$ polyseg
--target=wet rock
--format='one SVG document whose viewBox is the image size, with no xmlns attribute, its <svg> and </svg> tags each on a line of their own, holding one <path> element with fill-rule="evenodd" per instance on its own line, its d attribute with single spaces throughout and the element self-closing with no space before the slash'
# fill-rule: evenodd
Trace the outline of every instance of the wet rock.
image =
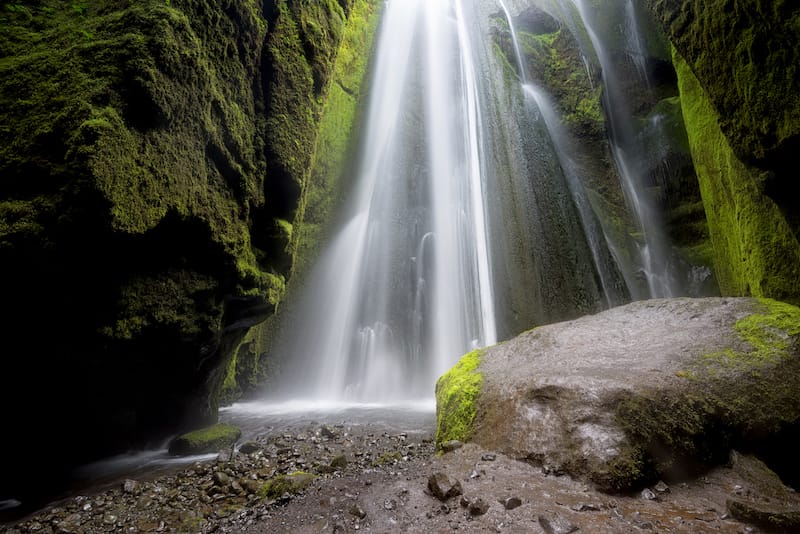
<svg viewBox="0 0 800 534">
<path fill-rule="evenodd" d="M 641 493 L 641 497 L 646 500 L 656 500 L 657 498 L 656 494 L 651 490 L 649 488 L 645 488 Z"/>
<path fill-rule="evenodd" d="M 662 481 L 660 481 L 655 485 L 654 489 L 658 494 L 662 494 L 669 493 L 670 489 L 668 485 Z"/>
<path fill-rule="evenodd" d="M 441 444 L 441 448 L 444 453 L 452 452 L 462 447 L 463 443 L 457 440 L 451 440 Z"/>
<path fill-rule="evenodd" d="M 351 506 L 349 510 L 350 514 L 360 519 L 366 518 L 367 514 L 365 510 L 357 503 Z"/>
<path fill-rule="evenodd" d="M 260 444 L 254 441 L 247 441 L 242 444 L 239 448 L 239 452 L 246 454 L 251 454 L 263 450 Z"/>
<path fill-rule="evenodd" d="M 483 515 L 487 513 L 489 509 L 489 504 L 483 498 L 479 497 L 474 499 L 470 502 L 468 506 L 468 510 L 471 515 L 476 516 Z"/>
<path fill-rule="evenodd" d="M 653 475 L 641 466 L 652 465 L 657 475 L 674 475 L 677 465 L 691 465 L 694 470 L 704 467 L 703 462 L 724 452 L 725 443 L 716 437 L 722 433 L 735 442 L 753 440 L 788 421 L 800 421 L 800 409 L 793 392 L 800 390 L 800 374 L 794 371 L 800 364 L 800 335 L 784 325 L 774 333 L 768 325 L 783 313 L 788 317 L 783 324 L 793 324 L 800 315 L 800 309 L 780 303 L 747 298 L 702 298 L 694 299 L 658 299 L 636 302 L 574 320 L 539 327 L 504 343 L 483 349 L 476 372 L 482 376 L 480 393 L 468 408 L 477 414 L 469 431 L 470 440 L 483 449 L 533 460 L 554 475 L 563 472 L 610 492 L 629 491 Z M 437 421 L 446 421 L 463 407 L 458 402 L 438 403 Z M 768 351 L 771 364 L 752 371 L 761 351 Z M 671 449 L 650 442 L 668 434 Z M 451 398 L 445 382 L 441 382 L 437 397 Z M 770 347 L 764 350 L 746 340 L 746 335 Z M 748 326 L 747 335 L 742 334 L 742 323 Z M 710 354 L 726 355 L 718 358 L 706 358 Z M 768 399 L 760 392 L 771 392 Z"/>
<path fill-rule="evenodd" d="M 600 511 L 603 507 L 601 505 L 593 504 L 580 503 L 570 507 L 571 510 L 578 512 Z"/>
<path fill-rule="evenodd" d="M 499 502 L 503 505 L 506 510 L 511 510 L 521 506 L 522 502 L 519 497 L 511 496 L 513 497 L 508 497 L 504 499 L 500 499 Z"/>
<path fill-rule="evenodd" d="M 754 524 L 771 531 L 786 532 L 800 532 L 800 509 L 796 506 L 788 506 L 777 504 L 736 499 L 728 499 L 727 504 L 728 510 L 733 517 L 742 521 Z"/>
<path fill-rule="evenodd" d="M 556 32 L 560 27 L 559 22 L 545 11 L 535 5 L 528 8 L 517 17 L 516 23 L 518 28 L 536 35 L 552 33 Z"/>
<path fill-rule="evenodd" d="M 555 514 L 550 516 L 540 515 L 538 519 L 543 530 L 548 534 L 570 534 L 579 530 L 579 527 L 573 524 L 566 519 L 559 515 Z"/>
<path fill-rule="evenodd" d="M 484 461 L 495 461 L 496 459 L 496 454 L 492 453 L 486 453 L 481 456 L 481 460 Z"/>
<path fill-rule="evenodd" d="M 330 467 L 335 469 L 342 470 L 346 468 L 348 464 L 348 461 L 345 455 L 338 455 L 333 458 L 330 464 Z"/>
<path fill-rule="evenodd" d="M 241 430 L 231 425 L 223 424 L 216 424 L 216 425 L 184 434 L 173 440 L 169 447 L 169 454 L 174 455 L 183 456 L 196 455 L 215 452 L 226 449 L 230 449 L 241 436 Z"/>
<path fill-rule="evenodd" d="M 139 482 L 135 480 L 130 479 L 126 479 L 123 483 L 123 492 L 129 494 L 133 494 L 138 492 L 139 486 Z"/>
<path fill-rule="evenodd" d="M 231 482 L 231 477 L 223 471 L 218 471 L 213 474 L 212 478 L 215 484 L 216 485 L 221 487 L 228 486 Z"/>
<path fill-rule="evenodd" d="M 438 500 L 445 501 L 453 497 L 464 494 L 459 480 L 452 481 L 444 472 L 438 472 L 431 475 L 428 480 L 428 489 Z"/>
</svg>

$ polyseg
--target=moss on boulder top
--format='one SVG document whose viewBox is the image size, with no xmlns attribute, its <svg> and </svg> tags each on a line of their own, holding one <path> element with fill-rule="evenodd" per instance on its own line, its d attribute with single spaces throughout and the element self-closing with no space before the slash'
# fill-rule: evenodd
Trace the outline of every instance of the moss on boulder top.
<svg viewBox="0 0 800 534">
<path fill-rule="evenodd" d="M 658 479 L 686 476 L 726 460 L 733 446 L 768 454 L 778 469 L 786 469 L 791 477 L 797 443 L 791 440 L 800 427 L 800 342 L 800 308 L 771 300 L 709 298 L 641 301 L 573 321 L 540 327 L 502 344 L 484 350 L 472 375 L 480 374 L 479 387 L 460 397 L 437 395 L 437 421 L 440 428 L 455 419 L 468 423 L 456 436 L 541 466 L 549 472 L 563 472 L 590 480 L 606 491 L 626 491 Z M 444 375 L 438 387 L 444 392 L 451 377 Z M 437 442 L 451 437 L 437 434 Z"/>
</svg>

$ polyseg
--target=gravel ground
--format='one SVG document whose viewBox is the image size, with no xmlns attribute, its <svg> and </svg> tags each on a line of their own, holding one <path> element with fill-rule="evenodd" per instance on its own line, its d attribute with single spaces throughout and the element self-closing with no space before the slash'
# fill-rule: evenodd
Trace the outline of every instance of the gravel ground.
<svg viewBox="0 0 800 534">
<path fill-rule="evenodd" d="M 257 436 L 234 452 L 223 451 L 216 460 L 198 463 L 154 478 L 124 479 L 110 489 L 70 498 L 0 530 L 5 533 L 183 532 L 192 533 L 347 533 L 356 532 L 393 533 L 495 532 L 565 534 L 572 532 L 601 533 L 651 532 L 710 533 L 756 533 L 762 530 L 732 518 L 727 508 L 728 498 L 755 498 L 762 491 L 733 468 L 720 467 L 695 480 L 680 483 L 660 484 L 633 495 L 606 495 L 568 477 L 545 474 L 541 469 L 469 444 L 442 455 L 435 454 L 431 430 L 400 432 L 386 430 L 381 424 L 337 425 L 311 424 L 289 426 L 282 433 Z M 264 487 L 282 475 L 301 482 L 269 493 Z"/>
</svg>

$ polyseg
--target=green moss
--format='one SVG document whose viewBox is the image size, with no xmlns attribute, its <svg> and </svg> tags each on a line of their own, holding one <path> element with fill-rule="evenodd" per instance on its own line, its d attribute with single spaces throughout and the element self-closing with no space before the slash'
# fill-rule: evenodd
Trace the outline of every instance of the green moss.
<svg viewBox="0 0 800 534">
<path fill-rule="evenodd" d="M 800 41 L 800 10 L 796 4 L 785 0 L 773 2 L 745 2 L 732 7 L 728 0 L 691 0 L 684 2 L 665 0 L 647 0 L 661 22 L 665 32 L 705 90 L 710 107 L 719 111 L 719 124 L 733 152 L 742 161 L 768 163 L 772 158 L 791 160 L 800 132 L 800 49 L 787 44 Z"/>
<path fill-rule="evenodd" d="M 402 461 L 402 455 L 397 451 L 384 452 L 378 459 L 376 459 L 373 463 L 374 466 L 382 466 L 391 465 L 396 463 Z"/>
<path fill-rule="evenodd" d="M 299 471 L 286 475 L 279 475 L 269 481 L 263 486 L 259 492 L 260 498 L 277 499 L 286 494 L 293 495 L 300 493 L 308 487 L 315 479 L 315 475 Z"/>
<path fill-rule="evenodd" d="M 767 173 L 745 164 L 733 152 L 719 125 L 720 117 L 689 66 L 676 51 L 673 59 L 678 75 L 682 107 L 693 159 L 697 173 L 714 251 L 714 264 L 721 291 L 725 295 L 748 295 L 774 298 L 794 303 L 800 302 L 800 244 L 780 209 L 764 192 Z"/>
<path fill-rule="evenodd" d="M 241 430 L 234 426 L 225 424 L 217 424 L 209 427 L 184 434 L 175 439 L 170 445 L 170 454 L 185 455 L 192 455 L 217 452 L 226 448 L 232 447 L 241 436 Z"/>
<path fill-rule="evenodd" d="M 737 321 L 735 328 L 740 337 L 753 347 L 753 356 L 760 360 L 772 360 L 786 356 L 790 346 L 790 341 L 800 335 L 800 308 L 789 304 L 769 299 L 759 299 L 766 308 L 766 313 L 755 313 Z"/>
<path fill-rule="evenodd" d="M 753 368 L 768 364 L 773 364 L 790 355 L 790 349 L 800 333 L 800 309 L 795 306 L 770 299 L 759 299 L 764 313 L 754 313 L 737 321 L 734 328 L 740 339 L 749 346 L 749 350 L 739 350 L 727 349 L 704 356 L 708 361 L 727 366 L 746 366 Z"/>
<path fill-rule="evenodd" d="M 331 84 L 322 109 L 317 138 L 309 178 L 303 191 L 302 202 L 302 212 L 298 212 L 295 224 L 298 228 L 293 243 L 297 255 L 295 272 L 304 273 L 310 261 L 318 251 L 318 246 L 324 236 L 323 231 L 331 219 L 335 206 L 339 203 L 346 185 L 347 161 L 352 154 L 358 109 L 362 105 L 361 88 L 366 78 L 368 63 L 380 14 L 381 3 L 374 0 L 360 0 L 353 3 L 342 32 L 341 42 L 336 52 Z"/>
<path fill-rule="evenodd" d="M 453 440 L 466 441 L 470 436 L 477 409 L 476 403 L 481 390 L 483 379 L 478 371 L 482 350 L 475 350 L 463 356 L 455 366 L 439 378 L 436 385 L 437 417 L 437 425 L 435 439 L 438 449 L 443 443 Z"/>
</svg>

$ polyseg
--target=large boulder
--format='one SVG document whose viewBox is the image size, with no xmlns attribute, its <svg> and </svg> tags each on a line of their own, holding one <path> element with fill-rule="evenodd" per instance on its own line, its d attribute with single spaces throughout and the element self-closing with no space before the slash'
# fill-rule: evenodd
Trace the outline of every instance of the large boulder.
<svg viewBox="0 0 800 534">
<path fill-rule="evenodd" d="M 453 439 L 473 441 L 480 445 L 538 465 L 552 473 L 565 473 L 592 481 L 601 489 L 624 491 L 660 477 L 682 477 L 726 459 L 732 446 L 758 450 L 772 444 L 772 459 L 780 463 L 777 446 L 788 453 L 797 444 L 788 439 L 776 440 L 775 435 L 796 436 L 800 415 L 800 315 L 800 308 L 775 301 L 745 298 L 659 299 L 638 302 L 579 319 L 534 329 L 506 342 L 467 356 L 437 383 L 437 445 Z"/>
</svg>

